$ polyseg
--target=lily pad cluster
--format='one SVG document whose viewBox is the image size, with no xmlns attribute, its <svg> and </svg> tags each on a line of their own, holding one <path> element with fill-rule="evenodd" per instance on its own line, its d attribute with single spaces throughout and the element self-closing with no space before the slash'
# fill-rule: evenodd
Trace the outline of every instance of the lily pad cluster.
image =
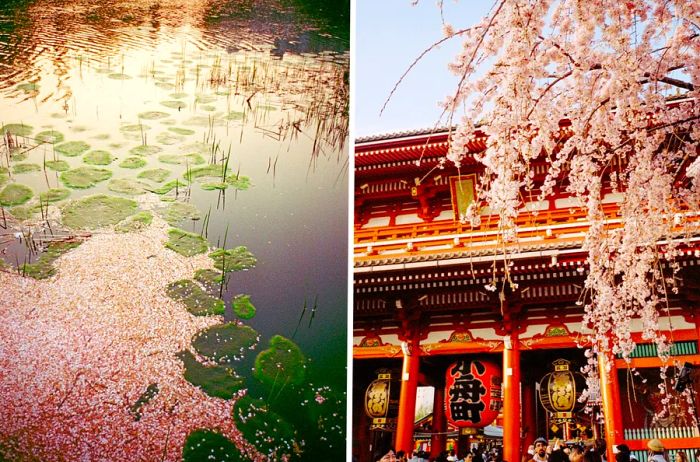
<svg viewBox="0 0 700 462">
<path fill-rule="evenodd" d="M 264 384 L 272 388 L 278 388 L 284 384 L 298 385 L 303 383 L 306 376 L 306 359 L 301 350 L 294 342 L 280 335 L 275 335 L 270 340 L 268 349 L 260 353 L 255 360 L 254 377 Z"/>
<path fill-rule="evenodd" d="M 24 204 L 32 198 L 34 194 L 31 188 L 22 184 L 12 183 L 3 188 L 0 192 L 0 205 L 5 206 L 11 206 Z"/>
<path fill-rule="evenodd" d="M 236 425 L 248 442 L 252 443 L 260 452 L 270 455 L 272 460 L 280 460 L 283 454 L 292 454 L 293 446 L 297 435 L 293 427 L 280 416 L 271 410 L 264 401 L 247 396 L 242 396 L 234 406 L 233 415 Z"/>
<path fill-rule="evenodd" d="M 214 251 L 209 254 L 209 257 L 213 259 L 215 268 L 227 273 L 230 272 L 241 271 L 254 268 L 257 263 L 256 257 L 244 246 L 240 246 L 230 249 L 219 249 Z"/>
<path fill-rule="evenodd" d="M 95 186 L 97 183 L 108 180 L 112 176 L 112 172 L 106 169 L 102 169 L 94 167 L 84 166 L 62 172 L 59 179 L 67 186 L 70 188 L 79 189 L 86 189 Z"/>
<path fill-rule="evenodd" d="M 140 231 L 148 227 L 152 223 L 153 217 L 152 213 L 147 211 L 141 211 L 127 218 L 116 225 L 115 231 L 122 233 L 135 232 Z"/>
</svg>

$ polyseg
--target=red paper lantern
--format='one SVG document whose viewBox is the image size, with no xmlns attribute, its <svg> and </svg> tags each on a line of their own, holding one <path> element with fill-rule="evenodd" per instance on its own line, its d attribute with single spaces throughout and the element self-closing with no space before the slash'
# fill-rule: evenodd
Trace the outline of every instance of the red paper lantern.
<svg viewBox="0 0 700 462">
<path fill-rule="evenodd" d="M 501 367 L 491 362 L 478 359 L 462 359 L 450 365 L 446 371 L 445 405 L 447 419 L 450 424 L 459 427 L 470 427 L 479 428 L 487 426 L 495 420 L 502 407 L 502 382 Z"/>
</svg>

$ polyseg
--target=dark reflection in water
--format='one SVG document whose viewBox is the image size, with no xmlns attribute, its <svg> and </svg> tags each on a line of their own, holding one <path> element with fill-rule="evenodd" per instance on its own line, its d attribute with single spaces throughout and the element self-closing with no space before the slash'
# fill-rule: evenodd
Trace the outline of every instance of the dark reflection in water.
<svg viewBox="0 0 700 462">
<path fill-rule="evenodd" d="M 241 368 L 250 370 L 254 354 L 266 348 L 270 338 L 276 333 L 295 340 L 310 359 L 308 387 L 288 387 L 271 394 L 252 379 L 248 382 L 251 395 L 270 400 L 273 409 L 293 423 L 303 434 L 307 444 L 303 460 L 343 460 L 343 434 L 335 429 L 332 450 L 327 433 L 319 434 L 315 426 L 321 420 L 344 429 L 347 304 L 347 158 L 349 1 L 325 2 L 320 0 L 248 1 L 126 0 L 122 1 L 56 0 L 0 0 L 0 124 L 27 122 L 39 131 L 49 129 L 62 131 L 68 140 L 86 140 L 96 149 L 106 149 L 122 160 L 136 144 L 160 146 L 164 153 L 182 155 L 197 151 L 220 160 L 228 149 L 232 152 L 231 167 L 252 179 L 253 187 L 247 191 L 204 191 L 195 186 L 186 193 L 202 214 L 212 211 L 206 221 L 184 222 L 179 226 L 206 235 L 211 245 L 246 246 L 259 260 L 256 269 L 233 275 L 225 299 L 241 293 L 249 294 L 259 313 L 248 323 L 263 335 L 260 346 Z M 21 180 L 38 192 L 62 186 L 55 172 L 22 175 Z M 325 415 L 315 415 L 307 404 L 318 390 L 338 401 Z M 17 242 L 6 257 L 9 263 L 37 258 Z M 41 164 L 52 148 L 42 145 L 30 152 L 27 162 Z M 156 156 L 148 158 L 149 166 L 172 169 L 173 176 L 181 179 L 185 166 L 159 165 Z M 84 191 L 71 191 L 71 199 L 109 191 L 105 183 Z M 167 119 L 143 120 L 140 114 L 149 111 L 166 111 Z M 185 141 L 167 130 L 184 127 L 196 133 Z M 182 93 L 183 107 L 172 108 L 174 93 Z M 135 137 L 121 128 L 146 125 Z M 114 167 L 114 178 L 134 173 Z M 82 162 L 79 158 L 64 158 L 74 167 Z"/>
</svg>

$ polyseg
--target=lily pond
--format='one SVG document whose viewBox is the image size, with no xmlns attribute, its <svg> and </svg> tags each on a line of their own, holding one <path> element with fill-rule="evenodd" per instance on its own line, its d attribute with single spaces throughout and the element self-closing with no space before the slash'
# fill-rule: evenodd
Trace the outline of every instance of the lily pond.
<svg viewBox="0 0 700 462">
<path fill-rule="evenodd" d="M 249 0 L 6 0 L 0 3 L 0 386 L 0 461 L 154 461 L 341 460 L 345 457 L 347 305 L 349 1 Z"/>
</svg>

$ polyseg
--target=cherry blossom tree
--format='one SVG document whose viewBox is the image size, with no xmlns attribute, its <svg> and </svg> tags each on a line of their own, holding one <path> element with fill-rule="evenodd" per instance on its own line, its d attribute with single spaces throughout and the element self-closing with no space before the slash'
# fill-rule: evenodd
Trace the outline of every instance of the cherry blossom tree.
<svg viewBox="0 0 700 462">
<path fill-rule="evenodd" d="M 685 236 L 698 232 L 696 223 L 690 219 L 700 206 L 700 160 L 698 153 L 700 106 L 695 102 L 700 71 L 700 2 L 694 0 L 583 1 L 579 0 L 497 0 L 485 18 L 469 29 L 458 30 L 444 23 L 445 40 L 460 37 L 464 46 L 450 67 L 460 78 L 456 89 L 443 103 L 449 126 L 455 126 L 446 160 L 459 167 L 467 154 L 467 144 L 479 131 L 487 136 L 487 149 L 474 157 L 484 166 L 476 200 L 463 218 L 477 225 L 482 207 L 489 206 L 498 216 L 502 239 L 507 243 L 516 240 L 516 220 L 525 195 L 545 199 L 561 188 L 578 197 L 587 214 L 589 225 L 582 248 L 587 252 L 587 277 L 581 302 L 585 308 L 584 324 L 592 331 L 588 370 L 594 378 L 597 354 L 620 354 L 627 359 L 635 346 L 630 327 L 632 319 L 640 319 L 643 326 L 642 339 L 656 343 L 660 357 L 669 359 L 670 340 L 659 332 L 659 317 L 668 313 L 667 299 L 677 290 L 677 258 Z M 621 193 L 620 226 L 610 227 L 603 208 L 602 196 L 610 191 Z M 545 163 L 547 175 L 537 178 L 533 165 Z M 510 284 L 506 264 L 503 288 Z"/>
</svg>

